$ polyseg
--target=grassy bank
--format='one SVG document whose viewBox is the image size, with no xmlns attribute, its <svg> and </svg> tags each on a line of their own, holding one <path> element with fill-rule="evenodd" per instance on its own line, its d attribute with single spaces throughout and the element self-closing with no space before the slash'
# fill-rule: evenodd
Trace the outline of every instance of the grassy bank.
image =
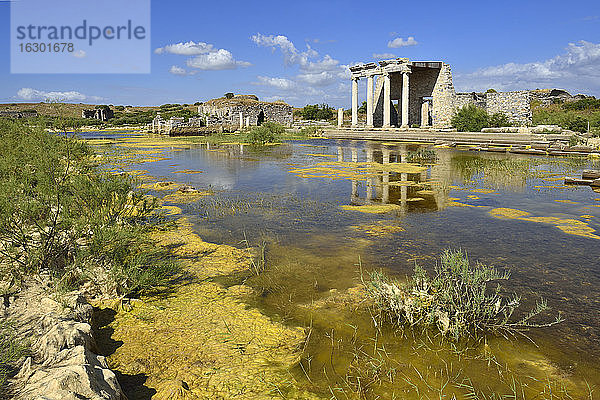
<svg viewBox="0 0 600 400">
<path fill-rule="evenodd" d="M 101 171 L 94 155 L 87 145 L 72 137 L 44 132 L 42 128 L 35 128 L 16 122 L 0 119 L 0 256 L 0 294 L 7 296 L 16 294 L 31 277 L 48 283 L 58 293 L 74 290 L 87 283 L 93 293 L 116 297 L 129 297 L 152 291 L 164 285 L 177 270 L 177 266 L 164 250 L 157 249 L 149 234 L 162 222 L 155 211 L 158 204 L 155 200 L 133 190 L 135 182 L 126 175 L 115 175 Z M 19 347 L 17 339 L 5 334 L 7 330 L 0 325 L 0 354 L 15 354 L 12 350 Z M 13 357 L 0 360 L 0 369 L 14 361 Z"/>
<path fill-rule="evenodd" d="M 600 136 L 600 100 L 588 98 L 571 102 L 551 104 L 543 107 L 539 102 L 532 102 L 532 117 L 534 125 L 558 125 L 564 128 L 583 133 L 588 132 L 588 122 L 590 132 L 595 136 Z"/>
</svg>

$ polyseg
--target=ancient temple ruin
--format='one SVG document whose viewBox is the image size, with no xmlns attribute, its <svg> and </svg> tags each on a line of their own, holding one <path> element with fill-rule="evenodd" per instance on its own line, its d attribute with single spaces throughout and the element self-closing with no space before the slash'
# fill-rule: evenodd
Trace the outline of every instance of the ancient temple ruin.
<svg viewBox="0 0 600 400">
<path fill-rule="evenodd" d="M 293 122 L 293 107 L 282 101 L 270 102 L 259 101 L 258 97 L 251 95 L 237 95 L 233 96 L 225 97 L 210 100 L 203 103 L 198 106 L 198 113 L 202 116 L 206 118 L 207 126 L 216 125 L 227 125 L 242 128 L 250 126 L 258 126 L 265 122 L 273 122 L 281 124 L 287 127 L 291 126 Z"/>
<path fill-rule="evenodd" d="M 456 110 L 467 104 L 473 104 L 491 113 L 504 113 L 514 125 L 529 125 L 532 119 L 531 104 L 532 100 L 543 103 L 548 99 L 567 93 L 557 89 L 549 90 L 528 90 L 507 92 L 465 93 L 456 93 L 453 84 L 451 69 L 449 65 L 440 61 L 411 61 L 405 57 L 362 64 L 350 67 L 352 84 L 352 127 L 358 127 L 358 83 L 361 78 L 366 78 L 366 101 L 367 105 L 366 127 L 401 128 L 417 127 L 424 128 L 430 127 L 438 129 L 450 127 L 452 117 Z"/>
</svg>

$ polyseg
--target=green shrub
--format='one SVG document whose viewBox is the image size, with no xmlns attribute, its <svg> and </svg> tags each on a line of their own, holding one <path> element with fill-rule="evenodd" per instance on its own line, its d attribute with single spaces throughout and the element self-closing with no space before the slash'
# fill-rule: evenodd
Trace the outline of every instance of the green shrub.
<svg viewBox="0 0 600 400">
<path fill-rule="evenodd" d="M 437 328 L 442 334 L 457 339 L 464 337 L 476 337 L 483 332 L 499 333 L 505 336 L 522 334 L 532 328 L 551 326 L 562 321 L 560 314 L 553 321 L 537 323 L 533 322 L 535 318 L 549 309 L 545 301 L 539 301 L 534 308 L 519 319 L 514 319 L 513 314 L 520 305 L 520 297 L 515 294 L 508 297 L 503 297 L 500 285 L 493 288 L 487 286 L 493 281 L 509 279 L 509 273 L 501 273 L 492 267 L 479 264 L 471 265 L 465 252 L 446 250 L 441 257 L 441 262 L 434 267 L 433 276 L 417 265 L 412 276 L 406 283 L 399 283 L 391 280 L 380 272 L 372 273 L 366 285 L 368 292 L 380 309 L 390 317 L 393 323 L 424 328 Z"/>
<path fill-rule="evenodd" d="M 506 115 L 502 113 L 495 113 L 493 114 L 488 116 L 488 126 L 491 127 L 507 127 L 511 126 L 511 123 L 507 115 Z"/>
<path fill-rule="evenodd" d="M 592 97 L 581 99 L 575 101 L 563 103 L 561 107 L 566 110 L 595 110 L 600 109 L 600 99 L 596 99 Z"/>
<path fill-rule="evenodd" d="M 269 128 L 265 126 L 260 126 L 256 127 L 253 127 L 248 134 L 248 141 L 253 144 L 259 144 L 261 145 L 267 143 L 271 143 L 275 141 L 275 136 L 273 132 Z"/>
<path fill-rule="evenodd" d="M 28 275 L 45 271 L 62 286 L 77 286 L 85 277 L 87 268 L 103 267 L 113 283 L 111 292 L 123 295 L 132 295 L 151 288 L 164 281 L 167 274 L 176 272 L 174 266 L 148 242 L 148 231 L 157 223 L 153 213 L 157 205 L 156 201 L 145 198 L 142 193 L 135 192 L 133 179 L 125 175 L 116 175 L 101 171 L 91 158 L 92 153 L 86 144 L 72 137 L 47 133 L 41 128 L 32 128 L 20 122 L 0 121 L 0 187 L 0 278 L 8 276 L 18 282 Z M 127 280 L 118 278 L 119 274 L 128 276 Z M 119 252 L 115 246 L 121 246 Z"/>
<path fill-rule="evenodd" d="M 316 135 L 320 132 L 319 131 L 316 126 L 309 126 L 311 127 L 306 127 L 302 128 L 299 132 L 299 135 L 304 136 L 309 136 L 307 137 L 314 136 L 318 136 Z"/>
<path fill-rule="evenodd" d="M 474 105 L 470 104 L 464 106 L 456 112 L 451 121 L 452 125 L 459 131 L 470 132 L 480 132 L 482 128 L 485 128 L 489 126 L 489 119 L 486 111 Z"/>
<path fill-rule="evenodd" d="M 6 319 L 2 319 L 0 322 L 0 397 L 2 397 L 7 380 L 12 374 L 16 372 L 16 367 L 15 363 L 27 352 L 27 348 L 21 341 L 16 338 L 14 327 L 10 325 Z"/>
<path fill-rule="evenodd" d="M 277 123 L 268 121 L 268 122 L 263 123 L 262 126 L 263 126 L 271 131 L 274 135 L 279 136 L 285 134 L 286 130 L 285 126 L 282 125 Z"/>
<path fill-rule="evenodd" d="M 332 108 L 326 104 L 322 104 L 320 105 L 316 104 L 314 105 L 306 105 L 302 110 L 301 114 L 303 119 L 310 120 L 327 120 L 333 118 L 333 108 Z"/>
</svg>

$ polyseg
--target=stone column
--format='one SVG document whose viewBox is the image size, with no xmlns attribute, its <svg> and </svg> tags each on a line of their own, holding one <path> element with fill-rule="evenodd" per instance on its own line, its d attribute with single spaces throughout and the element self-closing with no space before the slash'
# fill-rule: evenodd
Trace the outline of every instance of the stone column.
<svg viewBox="0 0 600 400">
<path fill-rule="evenodd" d="M 430 126 L 429 125 L 429 102 L 427 101 L 423 101 L 421 108 L 421 126 L 422 128 Z"/>
<path fill-rule="evenodd" d="M 403 72 L 402 75 L 402 128 L 408 128 L 409 126 L 409 72 Z"/>
<path fill-rule="evenodd" d="M 243 114 L 242 112 L 239 112 L 239 126 L 240 130 L 243 129 L 244 125 Z"/>
<path fill-rule="evenodd" d="M 352 127 L 356 127 L 358 123 L 358 78 L 353 77 L 352 80 Z"/>
<path fill-rule="evenodd" d="M 342 108 L 338 108 L 338 128 L 341 128 L 343 124 L 343 117 L 344 109 Z"/>
<path fill-rule="evenodd" d="M 383 112 L 383 128 L 390 128 L 391 116 L 391 111 L 390 107 L 391 101 L 390 97 L 391 95 L 390 81 L 390 77 L 388 73 L 384 73 L 384 89 Z"/>
<path fill-rule="evenodd" d="M 372 75 L 367 77 L 367 95 L 366 93 L 367 98 L 367 111 L 366 109 L 367 115 L 367 121 L 366 123 L 368 127 L 373 127 L 373 81 L 374 79 Z"/>
<path fill-rule="evenodd" d="M 250 125 L 250 118 L 248 115 L 246 118 L 246 127 L 249 127 Z"/>
</svg>

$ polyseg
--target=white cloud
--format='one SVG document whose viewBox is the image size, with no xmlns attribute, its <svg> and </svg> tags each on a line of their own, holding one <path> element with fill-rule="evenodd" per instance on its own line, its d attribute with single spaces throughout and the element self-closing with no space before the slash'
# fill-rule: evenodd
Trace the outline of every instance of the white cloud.
<svg viewBox="0 0 600 400">
<path fill-rule="evenodd" d="M 270 86 L 278 89 L 285 90 L 289 90 L 295 88 L 295 82 L 289 79 L 285 78 L 278 78 L 262 76 L 257 76 L 258 82 L 255 84 Z"/>
<path fill-rule="evenodd" d="M 73 52 L 72 55 L 77 58 L 85 58 L 87 55 L 85 51 L 83 50 L 80 50 Z"/>
<path fill-rule="evenodd" d="M 97 96 L 88 96 L 76 91 L 65 91 L 61 92 L 57 91 L 44 91 L 31 88 L 20 88 L 17 93 L 17 97 L 21 99 L 30 101 L 34 100 L 63 101 L 75 101 L 94 100 L 92 101 L 102 100 L 102 98 Z"/>
<path fill-rule="evenodd" d="M 569 43 L 564 54 L 542 61 L 527 63 L 510 63 L 487 67 L 468 74 L 456 74 L 456 81 L 461 90 L 483 90 L 491 87 L 502 90 L 515 90 L 554 87 L 564 88 L 576 92 L 588 92 L 592 90 L 596 91 L 600 90 L 600 44 L 583 41 L 576 43 Z"/>
<path fill-rule="evenodd" d="M 390 48 L 397 48 L 417 45 L 418 43 L 413 36 L 409 36 L 405 41 L 402 37 L 398 37 L 388 42 L 387 46 Z"/>
<path fill-rule="evenodd" d="M 391 53 L 373 53 L 372 55 L 373 59 L 379 60 L 386 59 L 391 59 L 396 58 L 396 55 L 395 55 Z"/>
<path fill-rule="evenodd" d="M 190 56 L 204 54 L 212 52 L 216 50 L 212 44 L 201 42 L 197 42 L 189 41 L 184 43 L 182 42 L 168 45 L 155 49 L 155 54 L 160 54 L 167 53 L 179 55 L 185 55 Z"/>
<path fill-rule="evenodd" d="M 217 49 L 211 44 L 200 42 L 189 41 L 189 42 L 173 44 L 155 49 L 155 54 L 171 54 L 189 56 L 194 56 L 187 59 L 186 64 L 188 67 L 202 70 L 224 70 L 235 69 L 239 67 L 247 67 L 251 65 L 249 62 L 236 60 L 230 51 L 223 49 Z M 182 67 L 172 66 L 169 72 L 176 75 L 190 75 L 195 72 L 186 72 Z"/>
<path fill-rule="evenodd" d="M 236 61 L 231 53 L 227 50 L 223 49 L 219 49 L 218 51 L 196 56 L 187 60 L 186 64 L 190 67 L 202 70 L 221 70 L 234 69 L 238 67 L 247 67 L 251 65 L 249 62 L 241 61 Z"/>
</svg>

